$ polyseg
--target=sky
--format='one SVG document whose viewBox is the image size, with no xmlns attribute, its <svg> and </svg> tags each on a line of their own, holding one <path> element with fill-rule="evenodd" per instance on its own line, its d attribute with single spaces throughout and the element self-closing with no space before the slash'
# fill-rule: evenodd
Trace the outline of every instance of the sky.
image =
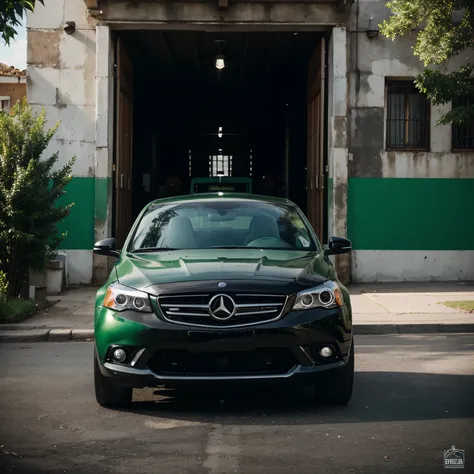
<svg viewBox="0 0 474 474">
<path fill-rule="evenodd" d="M 10 66 L 14 66 L 20 70 L 26 69 L 26 55 L 27 49 L 26 28 L 23 26 L 17 28 L 17 35 L 14 40 L 10 40 L 10 47 L 6 46 L 0 38 L 0 62 L 1 62 Z"/>
</svg>

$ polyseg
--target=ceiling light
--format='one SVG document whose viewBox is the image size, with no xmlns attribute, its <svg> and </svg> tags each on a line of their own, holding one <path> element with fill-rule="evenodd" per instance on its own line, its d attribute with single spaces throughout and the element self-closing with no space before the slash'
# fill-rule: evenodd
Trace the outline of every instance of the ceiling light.
<svg viewBox="0 0 474 474">
<path fill-rule="evenodd" d="M 225 66 L 224 56 L 220 54 L 216 56 L 216 60 L 215 64 L 216 68 L 220 70 L 224 68 Z"/>
</svg>

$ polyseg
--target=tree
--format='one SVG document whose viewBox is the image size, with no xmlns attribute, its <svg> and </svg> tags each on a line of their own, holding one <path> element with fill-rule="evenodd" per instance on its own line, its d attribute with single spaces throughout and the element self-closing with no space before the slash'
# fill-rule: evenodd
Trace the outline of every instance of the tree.
<svg viewBox="0 0 474 474">
<path fill-rule="evenodd" d="M 17 32 L 16 28 L 20 26 L 26 11 L 34 11 L 36 0 L 0 0 L 0 33 L 3 40 L 8 46 L 11 40 L 16 36 Z M 42 4 L 44 5 L 43 0 L 37 0 Z"/>
<path fill-rule="evenodd" d="M 11 298 L 18 297 L 24 284 L 28 281 L 29 268 L 42 270 L 50 257 L 55 254 L 65 235 L 58 232 L 57 223 L 68 216 L 72 205 L 60 205 L 56 202 L 65 192 L 65 187 L 72 179 L 71 172 L 75 156 L 63 167 L 57 167 L 58 152 L 47 158 L 42 157 L 59 124 L 49 130 L 45 129 L 46 117 L 44 111 L 36 118 L 31 107 L 25 99 L 13 107 L 11 113 L 0 112 L 0 274 L 5 275 L 7 283 L 7 296 Z"/>
<path fill-rule="evenodd" d="M 381 31 L 384 36 L 393 40 L 398 37 L 410 34 L 416 38 L 413 53 L 422 60 L 426 69 L 417 77 L 415 82 L 418 89 L 422 92 L 436 105 L 443 105 L 452 101 L 453 105 L 452 110 L 441 117 L 438 123 L 446 123 L 463 124 L 474 121 L 474 83 L 471 76 L 474 70 L 474 53 L 462 54 L 465 58 L 464 62 L 458 70 L 447 73 L 447 68 L 450 59 L 474 47 L 474 0 L 393 0 L 386 5 L 394 14 L 380 25 Z"/>
</svg>

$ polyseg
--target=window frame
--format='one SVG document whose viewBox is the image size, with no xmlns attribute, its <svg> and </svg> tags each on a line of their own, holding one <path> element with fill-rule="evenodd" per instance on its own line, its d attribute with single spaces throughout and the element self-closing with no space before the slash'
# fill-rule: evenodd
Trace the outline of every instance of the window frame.
<svg viewBox="0 0 474 474">
<path fill-rule="evenodd" d="M 413 78 L 385 78 L 385 147 L 386 151 L 411 152 L 429 152 L 431 149 L 431 117 L 432 113 L 431 109 L 432 105 L 430 100 L 416 88 Z M 390 125 L 391 121 L 390 116 L 390 87 L 398 87 L 405 88 L 404 94 L 405 98 L 405 111 L 410 111 L 408 97 L 410 91 L 414 91 L 425 98 L 427 106 L 426 127 L 426 147 L 413 147 L 408 145 L 401 147 L 391 146 L 390 141 L 391 136 L 390 129 Z M 410 119 L 405 120 L 405 137 L 407 136 Z"/>
<path fill-rule="evenodd" d="M 215 178 L 220 176 L 223 177 L 232 177 L 232 167 L 233 155 L 223 153 L 220 149 L 217 154 L 213 154 L 209 156 L 209 178 Z M 221 163 L 222 165 L 222 174 L 219 174 L 219 169 Z"/>
<path fill-rule="evenodd" d="M 10 112 L 11 108 L 11 97 L 9 96 L 0 96 L 0 110 L 7 112 L 7 113 Z M 6 104 L 5 108 L 4 106 L 4 101 Z"/>
<path fill-rule="evenodd" d="M 455 133 L 454 132 L 456 127 L 461 127 L 465 126 L 469 127 L 469 124 L 473 130 L 474 128 L 474 121 L 473 121 L 466 124 L 460 125 L 455 124 L 451 124 L 451 151 L 457 153 L 469 152 L 473 152 L 474 151 L 474 147 L 459 147 L 455 146 L 454 141 L 454 137 Z M 452 110 L 453 108 L 453 104 L 452 102 L 451 109 Z M 465 104 L 459 104 L 462 105 L 467 105 Z"/>
</svg>

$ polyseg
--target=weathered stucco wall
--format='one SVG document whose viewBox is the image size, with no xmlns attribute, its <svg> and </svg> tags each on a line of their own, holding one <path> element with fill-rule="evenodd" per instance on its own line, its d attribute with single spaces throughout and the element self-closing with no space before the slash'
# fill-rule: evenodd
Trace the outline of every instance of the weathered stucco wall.
<svg viewBox="0 0 474 474">
<path fill-rule="evenodd" d="M 50 126 L 60 121 L 60 126 L 46 151 L 49 155 L 59 150 L 59 165 L 65 164 L 73 155 L 77 157 L 73 170 L 74 177 L 67 189 L 67 194 L 64 198 L 64 202 L 75 202 L 70 217 L 61 225 L 61 229 L 68 232 L 62 247 L 68 251 L 69 278 L 72 283 L 87 283 L 91 281 L 92 273 L 92 248 L 94 237 L 95 148 L 95 110 L 96 106 L 95 89 L 95 21 L 88 13 L 82 0 L 56 0 L 51 3 L 45 2 L 45 6 L 38 4 L 34 14 L 29 14 L 27 18 L 28 43 L 27 58 L 27 98 L 39 112 L 44 107 Z M 73 35 L 67 35 L 63 29 L 66 21 L 76 21 L 76 30 Z"/>
<path fill-rule="evenodd" d="M 263 25 L 270 29 L 307 27 L 313 30 L 322 30 L 341 23 L 347 16 L 347 9 L 336 9 L 329 5 L 231 4 L 226 11 L 219 11 L 214 4 L 156 2 L 152 3 L 139 3 L 111 2 L 92 12 L 87 11 L 81 0 L 63 0 L 53 5 L 39 6 L 34 14 L 28 16 L 28 67 L 30 78 L 28 84 L 28 98 L 37 107 L 44 106 L 51 123 L 61 120 L 61 126 L 48 151 L 60 150 L 62 163 L 74 154 L 78 157 L 74 170 L 74 179 L 68 189 L 66 201 L 75 203 L 72 213 L 63 226 L 69 234 L 62 247 L 68 250 L 70 261 L 70 281 L 75 282 L 88 282 L 94 275 L 99 281 L 106 277 L 108 267 L 106 259 L 91 256 L 93 241 L 110 235 L 112 218 L 112 146 L 113 132 L 111 128 L 112 104 L 111 88 L 113 71 L 111 52 L 110 29 L 130 26 L 131 21 L 135 27 L 187 28 L 212 29 L 221 28 L 246 29 L 259 28 Z M 337 166 L 331 168 L 331 180 L 339 186 L 337 196 L 347 189 L 347 150 L 345 140 L 346 92 L 346 33 L 344 27 L 336 27 L 337 45 L 331 64 L 335 80 L 340 86 L 332 98 L 333 111 L 330 116 L 336 151 Z M 342 210 L 335 204 L 331 210 L 331 223 L 342 232 L 346 232 L 347 201 L 340 198 L 336 203 L 343 203 Z M 62 30 L 66 21 L 75 21 L 77 30 L 69 36 Z M 341 268 L 347 276 L 349 266 L 346 260 Z"/>
<path fill-rule="evenodd" d="M 331 29 L 333 33 L 329 48 L 329 114 L 329 219 L 330 233 L 351 238 L 355 249 L 351 261 L 345 256 L 338 260 L 341 275 L 350 272 L 356 281 L 388 280 L 466 279 L 474 277 L 474 222 L 466 217 L 468 203 L 474 201 L 474 156 L 471 152 L 455 153 L 451 151 L 451 130 L 450 126 L 436 127 L 435 123 L 442 110 L 432 106 L 430 150 L 425 152 L 394 152 L 385 150 L 386 108 L 385 77 L 413 77 L 422 71 L 422 64 L 413 56 L 409 40 L 388 41 L 381 36 L 368 40 L 366 30 L 375 28 L 389 13 L 384 0 L 359 0 L 358 31 L 356 31 L 356 3 L 348 21 L 345 10 L 337 11 L 329 5 L 231 4 L 227 11 L 219 11 L 214 4 L 161 2 L 147 3 L 108 2 L 90 16 L 82 0 L 58 0 L 37 8 L 34 14 L 28 16 L 28 98 L 38 108 L 44 106 L 51 124 L 60 119 L 61 125 L 48 151 L 59 151 L 62 164 L 75 153 L 74 179 L 69 187 L 66 201 L 75 203 L 71 216 L 63 226 L 69 233 L 63 247 L 69 252 L 71 282 L 89 282 L 94 274 L 101 280 L 107 272 L 107 261 L 92 256 L 93 241 L 111 234 L 112 163 L 112 85 L 113 66 L 110 37 L 111 29 L 128 27 L 195 28 L 208 30 L 262 28 L 272 29 L 305 28 L 316 30 Z M 63 31 L 65 21 L 75 21 L 77 30 L 72 36 Z"/>
<path fill-rule="evenodd" d="M 331 234 L 347 238 L 347 222 L 348 202 L 347 198 L 348 176 L 348 146 L 347 123 L 347 32 L 345 27 L 334 27 L 330 40 L 327 72 L 329 89 L 328 94 L 328 135 L 329 185 L 331 189 L 328 198 L 330 209 L 329 222 Z M 342 282 L 346 283 L 350 282 L 350 254 L 337 255 L 335 259 L 338 276 Z"/>
<path fill-rule="evenodd" d="M 474 275 L 474 221 L 467 217 L 469 203 L 474 202 L 474 152 L 453 153 L 451 149 L 451 126 L 436 126 L 436 122 L 444 111 L 450 110 L 450 104 L 441 108 L 431 106 L 429 152 L 386 151 L 387 96 L 385 86 L 386 78 L 413 78 L 423 71 L 423 65 L 412 53 L 410 38 L 387 40 L 381 35 L 370 40 L 366 34 L 367 29 L 377 29 L 383 18 L 390 16 L 384 1 L 360 0 L 358 28 L 357 33 L 355 10 L 350 21 L 350 129 L 351 137 L 349 169 L 349 234 L 354 246 L 352 275 L 354 280 L 365 281 L 473 279 Z M 450 62 L 450 68 L 456 68 L 465 57 Z"/>
<path fill-rule="evenodd" d="M 350 6 L 335 9 L 331 4 L 317 3 L 313 4 L 283 3 L 258 2 L 240 3 L 229 2 L 228 9 L 217 9 L 217 2 L 208 2 L 202 3 L 193 1 L 185 2 L 176 2 L 160 1 L 154 2 L 140 1 L 128 2 L 112 0 L 108 2 L 99 2 L 101 7 L 93 12 L 98 20 L 124 26 L 134 22 L 143 26 L 159 25 L 174 29 L 188 29 L 192 28 L 207 29 L 219 29 L 225 22 L 226 28 L 243 26 L 246 30 L 263 24 L 271 27 L 280 28 L 295 25 L 311 28 L 318 26 L 325 28 L 343 23 L 346 19 Z"/>
</svg>

